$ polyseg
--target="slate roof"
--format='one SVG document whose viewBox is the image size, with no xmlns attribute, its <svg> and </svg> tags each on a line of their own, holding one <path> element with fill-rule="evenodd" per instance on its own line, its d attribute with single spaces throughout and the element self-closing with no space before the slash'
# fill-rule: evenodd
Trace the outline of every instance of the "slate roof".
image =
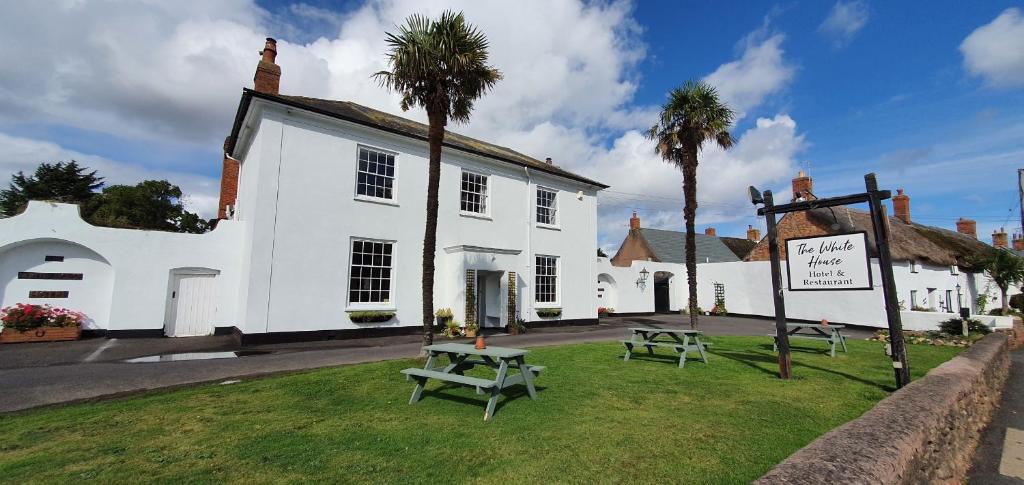
<svg viewBox="0 0 1024 485">
<path fill-rule="evenodd" d="M 275 95 L 244 88 L 231 137 L 233 144 L 236 139 L 249 104 L 252 98 L 259 98 L 306 110 L 334 118 L 425 141 L 427 140 L 428 125 L 350 102 L 286 95 Z M 444 146 L 450 148 L 547 173 L 595 186 L 601 189 L 609 187 L 605 184 L 579 175 L 507 148 L 448 131 L 445 135 Z"/>
<path fill-rule="evenodd" d="M 640 232 L 658 259 L 663 262 L 678 263 L 685 263 L 685 232 L 663 230 L 657 229 L 641 228 Z M 736 254 L 717 237 L 699 234 L 695 234 L 697 263 L 733 262 L 740 261 Z"/>
</svg>

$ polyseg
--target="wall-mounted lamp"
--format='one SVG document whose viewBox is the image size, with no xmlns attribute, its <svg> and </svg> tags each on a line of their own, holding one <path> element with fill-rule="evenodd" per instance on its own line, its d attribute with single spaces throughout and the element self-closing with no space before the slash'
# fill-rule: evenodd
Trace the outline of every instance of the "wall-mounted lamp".
<svg viewBox="0 0 1024 485">
<path fill-rule="evenodd" d="M 642 290 L 644 290 L 646 286 L 646 282 L 649 275 L 649 271 L 644 267 L 640 272 L 640 277 L 636 281 L 636 286 Z"/>
</svg>

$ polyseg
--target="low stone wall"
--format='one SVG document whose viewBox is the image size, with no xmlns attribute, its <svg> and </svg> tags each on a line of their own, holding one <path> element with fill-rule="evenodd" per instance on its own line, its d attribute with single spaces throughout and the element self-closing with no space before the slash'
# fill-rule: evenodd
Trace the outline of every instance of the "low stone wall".
<svg viewBox="0 0 1024 485">
<path fill-rule="evenodd" d="M 984 338 L 962 354 L 932 370 L 923 378 L 892 394 L 862 416 L 823 435 L 785 460 L 754 483 L 760 484 L 832 484 L 836 483 L 861 484 L 959 483 L 965 475 L 980 434 L 998 403 L 1009 370 L 1008 337 L 999 332 Z"/>
</svg>

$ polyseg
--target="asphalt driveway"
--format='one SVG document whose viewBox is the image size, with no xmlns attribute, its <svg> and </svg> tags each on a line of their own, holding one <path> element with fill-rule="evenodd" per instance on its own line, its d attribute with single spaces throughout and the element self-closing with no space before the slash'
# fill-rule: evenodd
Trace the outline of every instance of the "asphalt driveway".
<svg viewBox="0 0 1024 485">
<path fill-rule="evenodd" d="M 123 395 L 153 390 L 201 383 L 248 379 L 271 374 L 333 366 L 418 356 L 420 347 L 420 336 L 403 336 L 264 345 L 239 348 L 229 336 L 181 338 L 109 339 L 102 338 L 68 342 L 0 345 L 0 412 L 10 412 L 42 406 Z M 494 346 L 524 347 L 617 340 L 627 337 L 627 328 L 633 326 L 684 327 L 689 322 L 679 315 L 658 315 L 650 317 L 623 317 L 601 318 L 601 325 L 534 329 L 522 336 L 496 335 L 487 338 Z M 766 319 L 734 317 L 702 317 L 701 328 L 707 335 L 764 335 L 773 331 L 773 322 Z M 127 363 L 128 359 L 167 354 L 236 351 L 256 353 L 245 357 L 139 363 Z M 868 330 L 850 329 L 848 333 L 852 338 L 865 338 L 871 334 Z"/>
</svg>

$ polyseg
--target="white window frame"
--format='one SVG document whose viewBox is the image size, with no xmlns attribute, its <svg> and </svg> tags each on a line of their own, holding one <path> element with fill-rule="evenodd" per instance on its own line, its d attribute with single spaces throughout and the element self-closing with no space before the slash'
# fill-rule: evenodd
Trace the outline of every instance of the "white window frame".
<svg viewBox="0 0 1024 485">
<path fill-rule="evenodd" d="M 950 274 L 955 276 L 958 275 L 959 275 L 959 270 L 957 265 L 955 264 L 954 264 L 950 266 Z"/>
<path fill-rule="evenodd" d="M 534 218 L 535 222 L 538 227 L 555 229 L 559 228 L 560 218 L 558 213 L 559 203 L 559 190 L 548 187 L 537 185 L 534 194 Z M 539 211 L 541 208 L 539 201 L 541 191 L 549 192 L 553 194 L 552 201 L 552 207 L 548 208 L 551 212 L 551 218 L 554 221 L 549 223 L 542 222 L 538 219 L 540 218 Z"/>
<path fill-rule="evenodd" d="M 491 213 L 491 178 L 490 174 L 466 169 L 462 169 L 459 178 L 459 209 L 460 215 L 477 218 L 490 219 Z M 481 195 L 482 199 L 482 203 L 484 210 L 483 212 L 468 211 L 462 208 L 462 198 L 464 191 L 462 187 L 463 179 L 467 174 L 484 178 L 484 190 Z"/>
<path fill-rule="evenodd" d="M 399 153 L 394 151 L 380 148 L 365 144 L 357 144 L 355 158 L 354 197 L 355 201 L 356 200 L 393 205 L 397 205 L 399 162 Z M 393 173 L 391 177 L 391 197 L 389 198 L 372 195 L 360 194 L 359 191 L 360 187 L 359 176 L 362 171 L 360 169 L 360 154 L 361 150 L 365 150 L 382 154 L 393 156 Z"/>
<path fill-rule="evenodd" d="M 918 273 L 919 269 L 918 264 L 916 260 L 910 260 L 910 272 L 913 273 Z"/>
<path fill-rule="evenodd" d="M 559 308 L 561 305 L 560 301 L 561 275 L 561 258 L 557 256 L 545 254 L 535 254 L 533 264 L 533 296 L 535 308 Z M 538 266 L 537 258 L 550 258 L 554 260 L 554 301 L 538 301 L 538 295 L 539 285 L 537 281 L 538 275 Z"/>
<path fill-rule="evenodd" d="M 346 302 L 346 310 L 396 310 L 396 268 L 397 242 L 393 240 L 359 237 L 350 237 L 349 244 L 349 249 L 347 257 L 347 266 L 345 290 Z M 389 282 L 389 297 L 388 301 L 376 302 L 353 302 L 351 293 L 352 289 L 352 282 L 354 265 L 352 260 L 354 252 L 354 246 L 356 242 L 382 243 L 391 245 L 391 262 L 390 266 L 380 266 L 380 268 L 385 268 L 390 271 Z"/>
</svg>

